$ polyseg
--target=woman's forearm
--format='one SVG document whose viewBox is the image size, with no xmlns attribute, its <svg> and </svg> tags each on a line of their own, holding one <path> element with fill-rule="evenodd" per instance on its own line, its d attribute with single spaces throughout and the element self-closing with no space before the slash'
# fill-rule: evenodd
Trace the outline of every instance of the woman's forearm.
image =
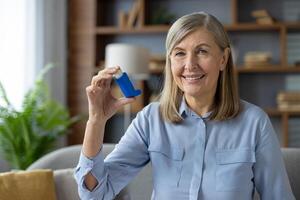
<svg viewBox="0 0 300 200">
<path fill-rule="evenodd" d="M 101 146 L 102 147 L 104 135 L 104 131 L 106 122 L 93 120 L 88 120 L 87 123 L 86 127 L 85 132 L 83 143 L 83 151 L 84 155 L 91 158 L 92 157 L 96 156 L 100 150 Z"/>
<path fill-rule="evenodd" d="M 88 120 L 87 123 L 84 137 L 83 146 L 83 151 L 84 155 L 90 158 L 91 158 L 97 155 L 102 147 L 104 135 L 104 131 L 106 122 L 99 121 L 95 120 Z M 85 181 L 84 181 L 86 186 L 90 191 L 94 189 L 97 185 L 98 183 L 95 177 L 90 173 L 88 173 L 85 177 Z"/>
</svg>

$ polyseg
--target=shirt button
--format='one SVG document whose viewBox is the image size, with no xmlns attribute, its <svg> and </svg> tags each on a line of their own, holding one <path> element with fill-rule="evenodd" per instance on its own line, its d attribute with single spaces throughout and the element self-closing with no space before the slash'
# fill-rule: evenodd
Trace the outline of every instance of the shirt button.
<svg viewBox="0 0 300 200">
<path fill-rule="evenodd" d="M 93 163 L 88 163 L 87 166 L 91 168 L 93 167 Z"/>
</svg>

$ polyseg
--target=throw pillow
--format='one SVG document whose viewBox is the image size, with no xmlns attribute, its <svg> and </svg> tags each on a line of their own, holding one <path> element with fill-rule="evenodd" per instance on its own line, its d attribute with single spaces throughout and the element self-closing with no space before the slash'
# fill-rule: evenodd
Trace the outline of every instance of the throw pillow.
<svg viewBox="0 0 300 200">
<path fill-rule="evenodd" d="M 53 177 L 53 172 L 50 170 L 36 170 L 32 171 L 26 171 L 8 172 L 0 174 L 0 194 L 1 200 L 56 200 L 55 191 L 55 187 Z"/>
</svg>

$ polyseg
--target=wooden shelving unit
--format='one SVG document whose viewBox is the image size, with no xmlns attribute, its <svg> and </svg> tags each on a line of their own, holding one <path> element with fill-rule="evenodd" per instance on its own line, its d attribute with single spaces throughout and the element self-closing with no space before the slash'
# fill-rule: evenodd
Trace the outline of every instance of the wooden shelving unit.
<svg viewBox="0 0 300 200">
<path fill-rule="evenodd" d="M 147 11 L 150 0 L 145 0 L 145 6 L 143 11 L 144 19 L 143 23 L 136 27 L 130 28 L 121 28 L 116 24 L 110 24 L 105 21 L 109 12 L 106 0 L 69 0 L 69 46 L 68 100 L 68 104 L 72 115 L 78 114 L 87 115 L 87 104 L 85 92 L 85 88 L 89 83 L 93 74 L 99 70 L 99 63 L 104 60 L 104 48 L 107 43 L 113 41 L 113 37 L 120 37 L 124 36 L 131 37 L 131 35 L 141 35 L 145 37 L 155 34 L 167 33 L 170 25 L 151 25 L 146 23 L 149 12 Z M 230 33 L 242 33 L 265 32 L 278 33 L 279 55 L 279 63 L 271 66 L 261 67 L 254 67 L 248 68 L 244 66 L 238 66 L 236 70 L 239 80 L 241 75 L 253 74 L 254 77 L 257 74 L 264 74 L 268 75 L 273 74 L 285 76 L 287 74 L 300 74 L 300 67 L 289 66 L 287 60 L 287 37 L 288 31 L 300 31 L 300 22 L 279 22 L 269 25 L 260 25 L 253 22 L 239 22 L 239 15 L 243 12 L 238 7 L 240 0 L 231 0 L 231 24 L 225 25 L 225 29 Z M 265 109 L 268 114 L 272 117 L 280 117 L 282 122 L 283 146 L 288 146 L 288 120 L 290 116 L 300 116 L 300 111 L 288 112 L 279 111 L 275 108 Z M 85 122 L 74 127 L 74 134 L 70 137 L 69 142 L 71 144 L 81 143 L 83 138 Z M 156 75 L 160 75 L 162 71 L 152 71 L 151 74 Z M 109 2 L 110 6 L 119 2 L 117 1 Z"/>
</svg>

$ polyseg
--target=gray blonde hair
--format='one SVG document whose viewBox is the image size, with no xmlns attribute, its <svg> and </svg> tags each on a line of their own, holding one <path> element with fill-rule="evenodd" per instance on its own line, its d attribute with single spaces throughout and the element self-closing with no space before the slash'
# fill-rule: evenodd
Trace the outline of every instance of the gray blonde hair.
<svg viewBox="0 0 300 200">
<path fill-rule="evenodd" d="M 198 12 L 183 16 L 176 21 L 171 27 L 168 32 L 166 40 L 166 63 L 164 76 L 164 86 L 160 96 L 160 112 L 164 120 L 175 123 L 178 123 L 182 121 L 182 117 L 179 113 L 179 109 L 183 96 L 183 92 L 176 84 L 172 76 L 170 57 L 173 48 L 178 44 L 189 34 L 200 28 L 204 28 L 212 34 L 216 43 L 223 52 L 226 48 L 230 48 L 229 38 L 221 23 L 213 16 L 204 12 Z M 214 102 L 214 108 L 210 116 L 210 120 L 218 120 L 220 121 L 232 118 L 238 115 L 241 109 L 239 96 L 236 84 L 231 53 L 230 53 L 227 64 L 224 70 L 220 72 Z"/>
</svg>

